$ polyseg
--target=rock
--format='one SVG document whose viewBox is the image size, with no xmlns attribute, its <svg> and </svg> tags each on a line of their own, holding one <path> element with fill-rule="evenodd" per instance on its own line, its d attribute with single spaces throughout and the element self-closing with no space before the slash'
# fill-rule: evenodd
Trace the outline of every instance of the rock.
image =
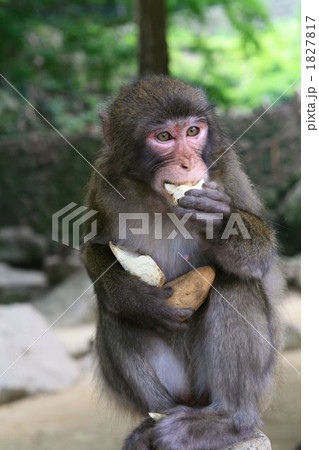
<svg viewBox="0 0 319 450">
<path fill-rule="evenodd" d="M 282 267 L 284 275 L 286 278 L 288 286 L 300 289 L 301 287 L 301 255 L 295 255 L 297 256 L 289 257 L 282 257 Z"/>
<path fill-rule="evenodd" d="M 287 291 L 282 301 L 281 308 L 282 313 L 283 317 L 285 323 L 291 323 L 300 330 L 301 328 L 301 297 L 300 292 L 293 290 L 295 291 Z"/>
<path fill-rule="evenodd" d="M 284 350 L 288 350 L 299 349 L 301 345 L 301 301 L 300 294 L 295 291 L 288 291 L 281 305 L 281 312 L 282 318 L 284 325 Z"/>
<path fill-rule="evenodd" d="M 74 272 L 78 271 L 83 268 L 79 255 L 75 254 L 70 254 L 65 257 L 58 255 L 49 255 L 44 258 L 44 269 L 46 273 L 47 277 L 49 281 L 52 285 L 59 283 L 65 279 Z"/>
<path fill-rule="evenodd" d="M 55 392 L 75 382 L 78 377 L 79 372 L 76 364 L 68 355 L 62 343 L 49 328 L 49 325 L 33 306 L 29 305 L 13 304 L 14 305 L 0 305 L 0 403 L 12 401 L 30 395 L 46 392 Z"/>
<path fill-rule="evenodd" d="M 44 296 L 38 298 L 31 303 L 51 322 L 55 321 L 60 315 L 64 315 L 57 321 L 57 326 L 71 326 L 80 325 L 94 321 L 95 317 L 95 306 L 96 304 L 93 287 L 90 287 L 92 284 L 85 271 L 81 271 L 72 275 L 66 280 L 57 286 Z M 70 309 L 66 311 L 69 307 Z"/>
<path fill-rule="evenodd" d="M 301 334 L 300 329 L 299 329 L 295 326 L 292 324 L 287 324 L 285 328 L 284 339 L 284 350 L 290 350 L 297 349 L 301 347 Z"/>
<path fill-rule="evenodd" d="M 46 252 L 47 246 L 45 238 L 36 233 L 30 228 L 26 226 L 18 226 L 16 227 L 8 227 L 0 229 L 0 261 L 23 267 L 34 267 L 36 268 L 41 267 L 43 258 Z"/>
<path fill-rule="evenodd" d="M 39 271 L 19 269 L 14 268 L 4 263 L 0 263 L 0 303 L 10 303 L 24 301 L 31 299 L 33 297 L 37 296 L 47 288 L 47 280 L 45 275 Z"/>
<path fill-rule="evenodd" d="M 254 436 L 249 439 L 238 444 L 223 450 L 271 450 L 271 445 L 270 441 L 267 436 L 262 433 L 263 432 L 258 431 Z"/>
<path fill-rule="evenodd" d="M 76 360 L 78 365 L 79 370 L 81 375 L 82 376 L 86 374 L 90 374 L 92 377 L 92 373 L 96 370 L 97 365 L 96 362 L 96 356 L 93 351 L 78 359 Z"/>
<path fill-rule="evenodd" d="M 83 325 L 79 326 L 71 327 L 56 328 L 55 331 L 58 337 L 60 338 L 69 354 L 73 357 L 77 359 L 87 355 L 91 351 L 95 335 L 95 326 L 92 322 L 92 324 Z"/>
<path fill-rule="evenodd" d="M 275 450 L 294 450 L 300 442 L 301 432 L 300 428 L 301 414 L 301 378 L 300 374 L 301 368 L 301 354 L 300 349 L 282 353 L 284 358 L 278 357 L 278 364 L 279 362 L 277 382 L 274 387 L 273 395 L 274 403 L 272 407 L 267 410 L 263 417 L 264 424 L 263 427 L 263 432 L 270 438 L 272 445 Z M 310 446 L 311 449 L 317 446 Z"/>
</svg>

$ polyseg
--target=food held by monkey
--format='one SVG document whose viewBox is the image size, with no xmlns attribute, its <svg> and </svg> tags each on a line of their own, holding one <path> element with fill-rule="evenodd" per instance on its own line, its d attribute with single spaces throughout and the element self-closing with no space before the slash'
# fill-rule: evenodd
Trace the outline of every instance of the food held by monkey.
<svg viewBox="0 0 319 450">
<path fill-rule="evenodd" d="M 165 275 L 156 263 L 150 256 L 146 255 L 140 255 L 140 254 L 123 248 L 115 245 L 111 242 L 109 242 L 109 246 L 117 259 L 124 269 L 136 276 L 146 283 L 150 285 L 161 287 L 165 282 Z"/>
<path fill-rule="evenodd" d="M 178 185 L 170 183 L 165 183 L 164 186 L 167 192 L 172 196 L 174 204 L 178 205 L 178 200 L 184 196 L 186 192 L 192 189 L 202 189 L 202 187 L 205 181 L 206 180 L 202 179 L 195 184 L 191 182 L 190 182 L 183 184 Z"/>
<path fill-rule="evenodd" d="M 174 307 L 181 308 L 189 307 L 197 310 L 206 299 L 215 278 L 215 270 L 209 266 L 205 266 L 193 270 L 164 285 L 164 287 L 173 287 L 173 295 L 167 299 L 167 303 Z"/>
<path fill-rule="evenodd" d="M 168 415 L 154 412 L 150 412 L 148 413 L 151 418 L 156 422 L 157 422 L 164 418 L 164 417 L 168 417 L 166 416 Z"/>
<path fill-rule="evenodd" d="M 123 248 L 124 247 L 117 246 L 110 242 L 109 244 L 112 251 L 124 269 L 136 276 L 148 284 L 160 287 L 160 286 L 173 288 L 173 294 L 166 300 L 168 304 L 177 308 L 191 308 L 196 310 L 200 307 L 207 297 L 212 284 L 215 278 L 215 270 L 209 266 L 205 266 L 191 271 L 173 280 L 165 285 L 165 275 L 153 259 L 147 255 L 141 255 Z"/>
</svg>

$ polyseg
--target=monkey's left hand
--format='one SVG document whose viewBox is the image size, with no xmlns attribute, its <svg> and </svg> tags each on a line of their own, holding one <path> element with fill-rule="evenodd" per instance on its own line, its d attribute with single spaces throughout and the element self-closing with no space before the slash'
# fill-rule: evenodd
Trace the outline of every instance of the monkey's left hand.
<svg viewBox="0 0 319 450">
<path fill-rule="evenodd" d="M 184 197 L 180 198 L 178 202 L 179 206 L 188 210 L 188 212 L 198 213 L 200 211 L 208 213 L 221 213 L 226 216 L 229 216 L 231 212 L 231 198 L 221 190 L 217 183 L 213 181 L 204 183 L 202 189 L 192 189 L 186 192 Z"/>
<path fill-rule="evenodd" d="M 213 220 L 217 227 L 223 223 L 223 219 L 227 219 L 232 211 L 231 202 L 231 198 L 221 190 L 217 183 L 213 181 L 205 182 L 202 189 L 192 189 L 186 192 L 184 196 L 178 200 L 179 207 L 176 208 L 177 214 L 183 215 L 190 212 L 192 215 L 191 219 L 196 221 L 198 224 L 202 223 L 203 227 L 205 223 L 211 219 Z M 220 216 L 213 216 L 213 214 L 219 214 Z"/>
</svg>

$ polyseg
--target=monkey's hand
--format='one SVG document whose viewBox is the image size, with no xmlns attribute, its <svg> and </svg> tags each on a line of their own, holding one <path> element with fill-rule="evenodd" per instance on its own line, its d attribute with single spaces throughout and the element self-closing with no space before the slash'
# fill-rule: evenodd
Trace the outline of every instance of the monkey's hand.
<svg viewBox="0 0 319 450">
<path fill-rule="evenodd" d="M 176 308 L 169 305 L 166 301 L 172 294 L 174 290 L 170 287 L 161 288 L 150 286 L 145 286 L 143 293 L 146 297 L 143 299 L 144 311 L 141 311 L 141 317 L 140 321 L 141 325 L 150 328 L 155 329 L 160 332 L 177 331 L 187 328 L 187 320 L 193 315 L 194 311 L 192 308 Z M 138 301 L 141 301 L 140 297 L 140 293 Z"/>
<path fill-rule="evenodd" d="M 216 182 L 212 181 L 204 183 L 202 189 L 192 189 L 186 192 L 184 196 L 178 200 L 179 207 L 175 208 L 178 215 L 183 215 L 187 213 L 191 213 L 190 222 L 191 223 L 195 221 L 198 229 L 203 232 L 209 227 L 210 223 L 214 226 L 214 230 L 218 230 L 222 228 L 222 225 L 232 212 L 231 202 L 231 198 L 220 189 Z"/>
<path fill-rule="evenodd" d="M 176 212 L 180 215 L 191 212 L 191 217 L 187 222 L 192 230 L 198 231 L 204 242 L 208 244 L 207 249 L 211 248 L 214 261 L 226 271 L 245 278 L 262 278 L 268 271 L 276 251 L 276 239 L 273 231 L 262 218 L 246 211 L 239 210 L 233 205 L 229 196 L 220 190 L 215 182 L 210 182 L 203 185 L 203 190 L 189 190 L 179 201 L 179 207 Z M 240 232 L 233 233 L 232 228 L 236 222 Z"/>
<path fill-rule="evenodd" d="M 194 310 L 190 308 L 175 308 L 167 303 L 167 299 L 172 295 L 173 291 L 172 287 L 161 288 L 149 285 L 124 270 L 120 264 L 115 262 L 114 256 L 108 246 L 88 242 L 84 246 L 82 252 L 82 259 L 94 284 L 94 286 L 100 306 L 110 314 L 132 321 L 142 327 L 161 330 L 178 331 L 188 326 L 186 322 L 192 315 Z"/>
</svg>

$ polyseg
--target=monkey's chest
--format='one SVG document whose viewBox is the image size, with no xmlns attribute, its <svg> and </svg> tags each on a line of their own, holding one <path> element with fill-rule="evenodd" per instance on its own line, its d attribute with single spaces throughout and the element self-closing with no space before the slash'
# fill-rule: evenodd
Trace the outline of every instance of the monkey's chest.
<svg viewBox="0 0 319 450">
<path fill-rule="evenodd" d="M 192 266 L 199 267 L 207 264 L 208 263 L 202 251 L 201 251 L 199 239 L 186 239 L 182 236 L 178 234 L 172 239 L 152 239 L 146 236 L 140 236 L 136 239 L 130 239 L 121 243 L 126 247 L 138 252 L 138 253 L 151 256 L 164 273 L 167 282 L 172 280 L 192 270 Z"/>
<path fill-rule="evenodd" d="M 200 250 L 199 244 L 196 242 L 188 242 L 184 240 L 177 240 L 173 244 L 169 245 L 165 248 L 165 245 L 157 251 L 153 257 L 164 273 L 167 281 L 174 279 L 190 271 L 194 267 L 199 267 L 206 264 Z"/>
</svg>

